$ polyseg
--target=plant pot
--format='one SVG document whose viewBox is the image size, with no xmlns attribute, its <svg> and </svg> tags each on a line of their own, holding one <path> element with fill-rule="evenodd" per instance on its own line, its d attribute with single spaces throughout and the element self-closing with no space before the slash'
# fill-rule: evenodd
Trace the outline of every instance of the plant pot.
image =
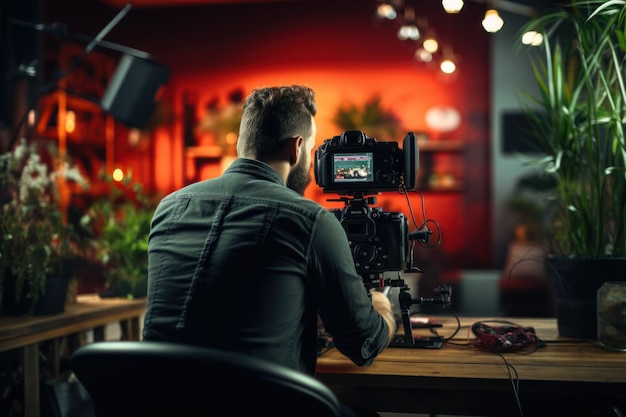
<svg viewBox="0 0 626 417">
<path fill-rule="evenodd" d="M 550 256 L 547 260 L 549 265 L 553 269 L 556 298 L 556 312 L 558 331 L 561 336 L 585 339 L 597 339 L 597 291 L 606 281 L 626 281 L 626 258 L 579 259 L 554 256 Z"/>
<path fill-rule="evenodd" d="M 98 295 L 102 298 L 115 298 L 119 297 L 126 298 L 142 298 L 147 296 L 147 278 L 142 280 L 126 281 L 120 281 L 110 284 L 109 288 Z"/>
<path fill-rule="evenodd" d="M 0 315 L 16 317 L 24 316 L 37 315 L 55 314 L 64 312 L 68 289 L 69 277 L 61 276 L 51 275 L 47 277 L 45 285 L 45 292 L 40 296 L 36 302 L 31 298 L 27 296 L 28 292 L 28 288 L 23 288 L 19 299 L 15 299 L 15 281 L 6 277 L 3 283 L 3 287 L 0 310 Z"/>
<path fill-rule="evenodd" d="M 49 275 L 46 280 L 45 292 L 38 300 L 35 304 L 34 311 L 34 315 L 58 314 L 64 312 L 67 299 L 68 289 L 70 277 L 54 275 Z"/>
</svg>

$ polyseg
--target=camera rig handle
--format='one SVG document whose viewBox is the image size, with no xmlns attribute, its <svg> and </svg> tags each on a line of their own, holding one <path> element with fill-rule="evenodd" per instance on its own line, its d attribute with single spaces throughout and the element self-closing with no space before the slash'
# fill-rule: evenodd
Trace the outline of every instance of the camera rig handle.
<svg viewBox="0 0 626 417">
<path fill-rule="evenodd" d="M 413 300 L 408 292 L 409 288 L 405 285 L 400 291 L 399 298 L 399 302 L 401 310 L 401 314 L 407 343 L 414 344 L 414 339 L 412 331 L 412 326 L 410 320 L 410 309 L 413 304 L 423 305 L 425 304 L 434 305 L 438 305 L 438 304 L 446 306 L 451 303 L 451 296 L 452 290 L 450 286 L 445 284 L 442 284 L 434 290 L 439 296 L 430 298 L 420 297 Z"/>
<path fill-rule="evenodd" d="M 410 345 L 415 344 L 410 318 L 411 312 L 411 308 L 413 304 L 422 305 L 441 305 L 448 306 L 451 302 L 451 296 L 452 290 L 449 285 L 443 284 L 434 290 L 439 296 L 428 298 L 423 297 L 413 298 L 409 292 L 410 288 L 405 284 L 403 279 L 399 278 L 398 279 L 380 278 L 378 288 L 391 287 L 400 287 L 398 298 L 406 343 Z M 370 281 L 370 288 L 374 288 L 374 281 Z"/>
<path fill-rule="evenodd" d="M 393 279 L 382 277 L 382 275 L 374 274 L 362 274 L 363 281 L 367 289 L 376 288 L 400 287 L 399 300 L 402 320 L 406 337 L 409 344 L 413 345 L 414 341 L 410 319 L 410 308 L 413 302 L 413 300 L 409 292 L 410 288 L 405 283 L 402 278 Z"/>
</svg>

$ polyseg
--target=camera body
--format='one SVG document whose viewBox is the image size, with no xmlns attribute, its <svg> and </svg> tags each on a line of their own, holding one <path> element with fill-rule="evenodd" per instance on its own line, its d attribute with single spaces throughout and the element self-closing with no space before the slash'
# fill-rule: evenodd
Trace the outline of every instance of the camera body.
<svg viewBox="0 0 626 417">
<path fill-rule="evenodd" d="M 362 274 L 371 274 L 404 269 L 408 252 L 408 224 L 406 216 L 400 212 L 383 212 L 381 208 L 373 208 L 368 206 L 364 200 L 352 200 L 350 204 L 342 209 L 332 209 L 346 232 L 357 271 Z"/>
<path fill-rule="evenodd" d="M 314 174 L 316 183 L 322 188 L 325 193 L 331 193 L 355 195 L 356 193 L 369 194 L 397 190 L 402 186 L 409 190 L 414 190 L 416 183 L 418 164 L 418 153 L 417 144 L 414 133 L 409 132 L 403 142 L 404 149 L 400 149 L 396 142 L 379 142 L 374 138 L 366 136 L 363 132 L 356 130 L 349 130 L 324 142 L 315 152 Z"/>
<path fill-rule="evenodd" d="M 388 271 L 398 271 L 404 269 L 408 256 L 408 220 L 402 212 L 385 212 L 380 208 L 372 208 L 366 203 L 375 202 L 375 198 L 366 196 L 384 191 L 413 190 L 416 185 L 418 165 L 418 149 L 414 133 L 409 132 L 404 139 L 402 149 L 394 142 L 380 142 L 358 130 L 349 130 L 324 142 L 316 151 L 314 166 L 315 181 L 325 192 L 353 196 L 340 198 L 346 203 L 344 209 L 332 209 L 345 231 L 349 241 L 356 269 L 363 277 Z"/>
</svg>

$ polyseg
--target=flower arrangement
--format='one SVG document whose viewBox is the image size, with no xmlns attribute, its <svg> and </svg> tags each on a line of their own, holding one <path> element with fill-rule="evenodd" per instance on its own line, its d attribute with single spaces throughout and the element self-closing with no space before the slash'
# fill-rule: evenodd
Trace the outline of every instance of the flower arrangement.
<svg viewBox="0 0 626 417">
<path fill-rule="evenodd" d="M 66 164 L 58 164 L 57 169 L 50 169 L 52 163 L 45 158 L 53 154 L 37 144 L 29 144 L 23 138 L 13 150 L 0 156 L 0 293 L 9 288 L 13 289 L 15 300 L 27 297 L 31 310 L 44 291 L 46 278 L 49 274 L 68 274 L 69 261 L 76 253 L 75 236 L 72 226 L 66 223 L 65 216 L 60 204 L 62 199 L 60 194 L 63 184 L 72 182 L 84 187 L 88 185 L 77 169 Z M 2 298 L 11 297 L 11 294 L 3 294 Z"/>
</svg>

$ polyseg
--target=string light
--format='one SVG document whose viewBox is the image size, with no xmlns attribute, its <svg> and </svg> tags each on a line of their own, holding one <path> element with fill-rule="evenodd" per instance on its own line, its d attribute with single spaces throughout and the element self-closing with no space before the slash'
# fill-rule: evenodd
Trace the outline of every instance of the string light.
<svg viewBox="0 0 626 417">
<path fill-rule="evenodd" d="M 383 18 L 390 20 L 394 20 L 397 16 L 397 12 L 393 5 L 387 2 L 384 2 L 379 5 L 377 9 L 377 13 L 378 17 Z"/>
<path fill-rule="evenodd" d="M 449 58 L 446 58 L 441 61 L 440 65 L 440 69 L 443 73 L 447 74 L 451 74 L 455 72 L 456 70 L 456 64 L 453 59 Z"/>
<path fill-rule="evenodd" d="M 433 37 L 427 37 L 423 42 L 423 49 L 432 54 L 432 53 L 436 53 L 439 48 L 439 45 L 437 40 Z"/>
<path fill-rule="evenodd" d="M 543 36 L 541 33 L 534 31 L 528 31 L 522 35 L 522 43 L 526 45 L 537 46 L 541 45 L 543 42 Z"/>
<path fill-rule="evenodd" d="M 434 35 L 432 30 L 428 29 L 428 23 L 426 19 L 416 20 L 413 7 L 405 5 L 402 24 L 397 32 L 397 36 L 401 41 L 410 40 L 417 41 L 422 37 L 420 30 L 427 30 L 426 37 L 414 54 L 414 58 L 419 62 L 428 63 L 436 59 L 437 55 L 444 57 L 440 62 L 440 70 L 448 75 L 456 72 L 458 63 L 456 59 L 448 54 L 439 52 L 441 45 Z M 475 2 L 488 4 L 482 23 L 484 30 L 490 33 L 495 33 L 502 29 L 504 21 L 495 8 L 491 0 L 471 0 Z M 376 12 L 377 17 L 392 20 L 396 19 L 398 15 L 397 9 L 405 2 L 401 0 L 379 0 Z M 531 17 L 536 16 L 536 10 L 532 7 L 519 4 L 513 1 L 505 0 L 499 0 L 498 8 L 511 12 Z M 446 13 L 452 14 L 459 13 L 464 7 L 464 0 L 441 0 L 442 6 Z M 541 45 L 543 41 L 543 35 L 534 31 L 523 35 L 522 40 L 524 44 L 535 46 Z"/>
<path fill-rule="evenodd" d="M 490 33 L 494 33 L 499 31 L 503 27 L 504 23 L 503 19 L 498 14 L 497 10 L 493 9 L 490 9 L 486 11 L 483 21 L 482 19 L 482 25 L 485 30 Z"/>
<path fill-rule="evenodd" d="M 413 8 L 406 5 L 404 13 L 404 22 L 400 28 L 397 35 L 400 40 L 418 40 L 420 36 L 415 17 L 415 12 Z"/>
<path fill-rule="evenodd" d="M 415 53 L 415 59 L 418 61 L 426 63 L 430 62 L 433 60 L 433 56 L 431 52 L 428 51 L 424 48 L 419 48 Z"/>
<path fill-rule="evenodd" d="M 464 5 L 464 4 L 463 0 L 442 0 L 442 5 L 446 13 L 454 14 L 459 13 L 462 9 Z"/>
</svg>

